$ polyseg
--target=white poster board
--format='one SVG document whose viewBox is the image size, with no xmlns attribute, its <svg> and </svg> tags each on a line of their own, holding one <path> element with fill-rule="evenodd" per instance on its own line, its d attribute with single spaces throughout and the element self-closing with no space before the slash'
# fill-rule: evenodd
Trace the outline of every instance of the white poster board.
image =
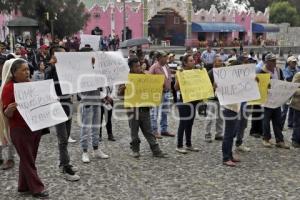
<svg viewBox="0 0 300 200">
<path fill-rule="evenodd" d="M 213 68 L 214 78 L 215 82 L 217 86 L 216 93 L 221 105 L 226 105 L 239 103 L 244 102 L 248 102 L 248 101 L 260 99 L 260 95 L 258 85 L 255 79 L 256 75 L 256 68 L 254 64 L 249 64 L 245 65 L 241 65 L 225 67 L 217 68 Z"/>
<path fill-rule="evenodd" d="M 126 83 L 128 79 L 129 69 L 126 59 L 123 56 L 121 52 L 57 52 L 55 54 L 57 58 L 56 69 L 62 92 L 62 94 L 72 94 L 89 91 L 95 90 L 100 87 L 113 86 L 113 85 Z M 96 60 L 93 65 L 92 59 Z"/>
<path fill-rule="evenodd" d="M 91 35 L 84 34 L 80 35 L 81 40 L 80 44 L 80 48 L 84 47 L 87 44 L 89 44 L 94 51 L 98 51 L 99 49 L 99 44 L 101 37 L 102 36 L 96 35 Z"/>
<path fill-rule="evenodd" d="M 278 80 L 271 80 L 271 89 L 268 90 L 268 97 L 267 102 L 262 106 L 269 108 L 277 108 L 281 106 L 287 102 L 293 95 L 297 90 L 299 88 L 300 84 L 296 83 L 294 83 Z"/>
<path fill-rule="evenodd" d="M 103 87 L 104 86 L 112 86 L 118 84 L 122 84 L 126 83 L 128 79 L 129 69 L 127 61 L 123 56 L 123 54 L 119 51 L 110 52 L 97 52 L 96 67 L 97 74 L 104 76 L 106 79 L 104 85 L 100 85 Z"/>
<path fill-rule="evenodd" d="M 55 92 L 53 79 L 49 80 L 32 82 L 18 83 L 14 83 L 14 90 L 15 100 L 17 104 L 17 108 L 19 112 L 31 130 L 31 131 L 35 131 L 39 130 L 59 124 L 68 120 L 68 118 L 65 113 L 61 105 Z"/>
</svg>

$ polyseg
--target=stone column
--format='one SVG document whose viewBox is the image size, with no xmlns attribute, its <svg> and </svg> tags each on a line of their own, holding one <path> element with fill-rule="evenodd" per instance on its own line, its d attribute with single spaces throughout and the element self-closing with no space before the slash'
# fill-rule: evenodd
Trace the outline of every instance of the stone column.
<svg viewBox="0 0 300 200">
<path fill-rule="evenodd" d="M 192 32 L 192 13 L 193 11 L 192 6 L 192 2 L 191 0 L 187 0 L 186 3 L 187 12 L 186 19 L 186 45 L 187 43 L 191 38 Z"/>
<path fill-rule="evenodd" d="M 148 37 L 148 23 L 149 25 L 148 18 L 148 0 L 144 0 L 142 1 L 143 5 L 143 33 L 144 37 Z"/>
</svg>

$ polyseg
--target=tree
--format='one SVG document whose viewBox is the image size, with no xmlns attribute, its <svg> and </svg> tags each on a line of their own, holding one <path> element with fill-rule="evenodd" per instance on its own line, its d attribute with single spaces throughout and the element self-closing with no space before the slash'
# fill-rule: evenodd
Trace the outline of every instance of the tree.
<svg viewBox="0 0 300 200">
<path fill-rule="evenodd" d="M 300 24 L 299 21 L 300 18 L 296 8 L 288 2 L 286 1 L 281 1 L 271 4 L 270 9 L 270 21 L 273 23 L 282 23 L 287 22 L 291 24 L 291 26 L 295 26 Z"/>
<path fill-rule="evenodd" d="M 214 5 L 219 9 L 225 8 L 229 2 L 230 1 L 218 0 L 192 0 L 194 10 L 196 11 L 202 9 L 204 9 L 209 10 L 212 4 L 213 5 Z"/>
<path fill-rule="evenodd" d="M 246 5 L 247 8 L 254 7 L 254 8 L 256 11 L 260 11 L 264 12 L 267 7 L 271 6 L 272 3 L 280 2 L 284 1 L 288 1 L 289 2 L 294 6 L 297 8 L 298 12 L 300 12 L 300 1 L 298 0 L 235 0 L 235 2 L 239 4 L 243 4 Z"/>
<path fill-rule="evenodd" d="M 77 32 L 83 28 L 89 17 L 89 13 L 85 13 L 85 5 L 77 0 L 28 0 L 24 1 L 18 0 L 2 0 L 0 3 L 0 12 L 4 12 L 8 11 L 17 10 L 21 12 L 23 16 L 30 17 L 38 20 L 40 27 L 40 32 L 44 34 L 50 32 L 51 20 L 53 20 L 54 28 L 54 34 L 60 38 L 71 35 Z"/>
</svg>

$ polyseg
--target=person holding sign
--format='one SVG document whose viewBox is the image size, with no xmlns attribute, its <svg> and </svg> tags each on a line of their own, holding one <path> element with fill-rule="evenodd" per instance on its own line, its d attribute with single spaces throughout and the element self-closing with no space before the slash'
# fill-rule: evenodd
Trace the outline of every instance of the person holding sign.
<svg viewBox="0 0 300 200">
<path fill-rule="evenodd" d="M 215 140 L 220 141 L 224 140 L 223 139 L 223 126 L 224 122 L 220 114 L 221 110 L 221 107 L 217 97 L 213 97 L 211 98 L 210 98 L 208 103 L 207 104 L 207 109 L 208 117 L 206 125 L 206 129 L 205 140 L 206 142 L 211 143 L 212 141 L 211 135 L 212 129 L 212 125 L 215 120 L 216 126 L 215 124 L 216 128 Z M 216 56 L 214 61 L 213 68 L 216 68 L 223 67 L 223 61 L 221 57 L 220 56 Z M 213 85 L 215 84 L 214 79 L 213 72 L 212 68 L 208 73 L 210 79 Z M 211 114 L 213 116 L 208 116 Z"/>
<path fill-rule="evenodd" d="M 163 153 L 160 148 L 155 136 L 153 135 L 150 120 L 150 107 L 136 107 L 128 110 L 127 115 L 128 113 L 129 125 L 131 133 L 131 140 L 130 145 L 133 152 L 132 151 L 132 156 L 136 158 L 140 158 L 140 141 L 138 134 L 140 128 L 151 149 L 154 157 L 160 157 L 162 158 L 167 156 Z M 128 64 L 130 68 L 130 73 L 133 74 L 143 74 L 142 68 L 137 57 L 133 57 L 128 59 Z M 118 96 L 124 96 L 126 87 L 125 85 L 121 85 L 118 90 Z"/>
<path fill-rule="evenodd" d="M 59 149 L 59 156 L 60 162 L 59 166 L 64 175 L 65 179 L 69 181 L 77 181 L 81 178 L 76 174 L 77 168 L 70 165 L 70 159 L 68 151 L 68 139 L 70 135 L 71 130 L 72 118 L 72 106 L 73 106 L 71 98 L 69 95 L 62 95 L 61 87 L 59 82 L 55 64 L 57 63 L 56 55 L 55 57 L 54 52 L 65 52 L 64 47 L 54 46 L 50 51 L 51 58 L 48 66 L 45 71 L 45 79 L 53 79 L 55 83 L 55 89 L 64 110 L 69 119 L 65 122 L 62 123 L 55 126 L 57 134 L 58 143 Z"/>
<path fill-rule="evenodd" d="M 180 120 L 178 129 L 177 134 L 177 146 L 176 151 L 179 153 L 185 154 L 189 152 L 187 151 L 197 152 L 200 150 L 199 149 L 192 146 L 191 138 L 192 134 L 192 129 L 194 121 L 196 114 L 196 109 L 198 101 L 195 101 L 187 103 L 183 103 L 182 95 L 180 95 L 180 98 L 178 103 L 177 104 Z M 191 70 L 195 68 L 195 62 L 192 55 L 185 55 L 182 60 L 183 70 Z M 177 77 L 174 88 L 178 91 L 180 91 L 180 85 Z M 186 139 L 186 147 L 184 150 L 183 145 L 183 139 L 185 133 Z"/>
<path fill-rule="evenodd" d="M 29 82 L 30 80 L 30 71 L 26 60 L 20 59 L 12 59 L 7 61 L 6 68 L 2 71 L 5 73 L 3 81 L 4 86 L 2 91 L 1 98 L 3 106 L 1 110 L 3 113 L 4 122 L 8 122 L 8 124 L 4 123 L 3 125 L 1 122 L 1 130 L 9 131 L 11 140 L 12 144 L 13 143 L 20 158 L 19 171 L 18 192 L 22 193 L 25 192 L 30 192 L 34 197 L 41 198 L 45 198 L 49 196 L 48 192 L 45 189 L 44 185 L 38 176 L 37 169 L 35 165 L 39 144 L 41 137 L 41 131 L 32 132 L 22 117 L 17 109 L 17 104 L 15 103 L 14 88 L 14 83 Z"/>
<path fill-rule="evenodd" d="M 171 87 L 171 83 L 172 79 L 171 72 L 167 64 L 168 57 L 167 53 L 162 51 L 158 51 L 156 55 L 157 57 L 157 62 L 153 65 L 151 67 L 149 71 L 150 74 L 161 74 L 165 76 L 163 95 L 162 102 L 161 106 L 153 108 L 151 111 L 151 123 L 153 134 L 159 139 L 163 138 L 160 136 L 165 136 L 174 137 L 176 136 L 168 131 L 168 119 L 169 105 L 170 103 L 169 98 Z M 160 123 L 161 129 L 161 133 L 159 134 L 157 125 L 157 121 L 159 112 L 161 113 L 161 119 Z"/>
<path fill-rule="evenodd" d="M 272 120 L 273 128 L 276 140 L 276 147 L 281 148 L 287 149 L 291 148 L 286 144 L 285 145 L 284 139 L 281 128 L 281 107 L 275 108 L 270 108 L 264 107 L 263 131 L 263 145 L 268 148 L 269 148 L 273 147 L 273 143 L 271 143 L 271 136 L 270 123 Z M 270 53 L 265 56 L 265 66 L 261 68 L 258 72 L 259 73 L 268 73 L 271 75 L 271 79 L 282 80 L 284 80 L 282 71 L 280 68 L 276 67 L 276 56 L 272 53 Z"/>
<path fill-rule="evenodd" d="M 292 146 L 295 148 L 300 148 L 300 89 L 298 89 L 291 99 L 290 108 L 293 108 L 294 112 L 293 119 L 293 129 L 292 142 Z M 295 83 L 300 83 L 300 72 L 299 72 L 295 74 L 295 75 L 292 82 Z"/>
</svg>

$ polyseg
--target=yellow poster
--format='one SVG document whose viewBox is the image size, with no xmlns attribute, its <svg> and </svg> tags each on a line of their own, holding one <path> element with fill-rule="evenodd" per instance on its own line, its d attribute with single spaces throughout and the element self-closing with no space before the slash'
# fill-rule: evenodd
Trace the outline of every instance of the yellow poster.
<svg viewBox="0 0 300 200">
<path fill-rule="evenodd" d="M 177 71 L 177 77 L 179 82 L 181 94 L 182 94 L 183 102 L 185 103 L 194 101 L 199 100 L 207 99 L 214 96 L 214 91 L 206 69 L 197 69 L 193 70 L 185 70 L 181 72 Z"/>
<path fill-rule="evenodd" d="M 162 94 L 163 90 L 164 78 L 166 78 L 162 75 L 140 74 L 129 74 L 128 78 L 128 82 L 126 85 L 124 100 L 124 107 L 128 108 L 131 107 L 152 107 L 159 106 L 161 103 Z"/>
<path fill-rule="evenodd" d="M 258 83 L 261 99 L 256 100 L 248 102 L 248 105 L 259 105 L 263 104 L 267 101 L 268 93 L 268 87 L 270 83 L 270 74 L 257 74 L 257 79 L 258 77 L 259 83 Z"/>
</svg>

